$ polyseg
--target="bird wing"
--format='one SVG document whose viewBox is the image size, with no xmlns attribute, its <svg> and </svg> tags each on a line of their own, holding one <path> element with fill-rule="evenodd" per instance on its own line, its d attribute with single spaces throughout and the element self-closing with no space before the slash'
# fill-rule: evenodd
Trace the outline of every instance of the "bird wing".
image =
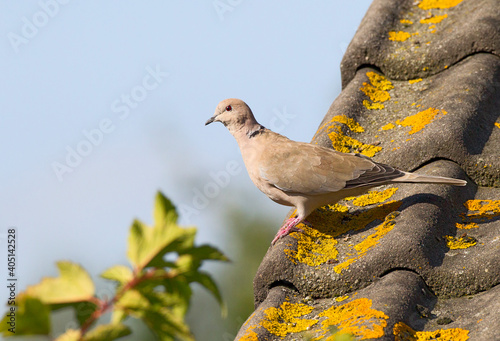
<svg viewBox="0 0 500 341">
<path fill-rule="evenodd" d="M 347 188 L 365 186 L 376 181 L 388 181 L 383 175 L 388 173 L 387 169 L 358 154 L 350 154 L 338 152 L 334 150 L 312 144 L 292 141 L 276 133 L 276 136 L 268 137 L 269 146 L 263 150 L 259 158 L 259 172 L 261 178 L 285 192 L 312 195 L 338 191 Z"/>
</svg>

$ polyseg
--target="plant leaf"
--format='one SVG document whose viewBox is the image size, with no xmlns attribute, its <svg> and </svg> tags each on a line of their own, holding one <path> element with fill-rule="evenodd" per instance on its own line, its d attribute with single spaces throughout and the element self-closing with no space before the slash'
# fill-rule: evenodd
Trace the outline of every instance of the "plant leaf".
<svg viewBox="0 0 500 341">
<path fill-rule="evenodd" d="M 26 295 L 38 298 L 44 303 L 49 304 L 56 304 L 86 301 L 93 297 L 95 289 L 93 281 L 87 272 L 78 264 L 67 261 L 59 261 L 56 266 L 59 268 L 60 276 L 55 278 L 45 277 L 41 282 L 26 289 Z"/>
<path fill-rule="evenodd" d="M 134 221 L 129 234 L 127 256 L 136 269 L 141 270 L 146 267 L 156 266 L 161 267 L 167 266 L 163 258 L 166 253 L 173 251 L 177 251 L 186 247 L 192 247 L 196 230 L 195 228 L 182 228 L 176 224 L 177 218 L 177 214 L 173 205 L 159 192 L 155 206 L 155 225 L 150 227 L 138 220 Z"/>
<path fill-rule="evenodd" d="M 215 247 L 205 244 L 200 246 L 194 247 L 184 251 L 180 254 L 190 254 L 198 260 L 212 260 L 229 261 L 229 259 L 220 251 Z"/>
<path fill-rule="evenodd" d="M 189 275 L 188 278 L 189 280 L 198 283 L 211 292 L 218 302 L 221 307 L 222 315 L 225 317 L 227 313 L 227 308 L 222 298 L 222 296 L 215 282 L 211 276 L 207 273 L 203 271 L 199 271 Z"/>
<path fill-rule="evenodd" d="M 80 330 L 68 329 L 65 333 L 56 338 L 54 341 L 79 341 L 81 335 Z"/>
<path fill-rule="evenodd" d="M 107 324 L 105 325 L 100 325 L 96 327 L 84 335 L 82 341 L 111 341 L 124 336 L 131 334 L 131 330 L 126 326 L 122 324 Z"/>
<path fill-rule="evenodd" d="M 155 203 L 153 213 L 154 223 L 159 226 L 167 224 L 176 224 L 178 217 L 175 207 L 170 200 L 163 195 L 160 191 L 158 191 L 155 199 Z"/>
<path fill-rule="evenodd" d="M 79 302 L 75 302 L 60 304 L 51 304 L 50 307 L 51 311 L 67 308 L 69 307 L 74 309 L 75 316 L 78 321 L 80 326 L 96 311 L 97 307 L 95 303 L 87 301 L 83 301 Z"/>
<path fill-rule="evenodd" d="M 132 280 L 133 278 L 133 274 L 132 270 L 128 267 L 123 265 L 117 265 L 112 267 L 111 267 L 106 270 L 100 275 L 101 277 L 106 279 L 115 281 L 121 284 L 122 285 Z"/>
<path fill-rule="evenodd" d="M 160 340 L 174 340 L 176 336 L 184 340 L 194 340 L 190 332 L 188 327 L 185 323 L 182 316 L 178 314 L 179 310 L 169 308 L 169 300 L 168 293 L 154 291 L 152 287 L 144 287 L 141 289 L 149 291 L 146 293 L 133 289 L 127 292 L 116 304 L 119 308 L 124 310 L 129 315 L 140 319 L 158 336 Z"/>
<path fill-rule="evenodd" d="M 30 297 L 23 293 L 20 293 L 15 300 L 16 307 L 15 316 L 15 334 L 8 330 L 14 326 L 9 323 L 13 317 L 7 314 L 12 314 L 11 306 L 7 306 L 9 310 L 5 313 L 3 318 L 0 323 L 0 332 L 6 337 L 10 336 L 31 335 L 48 335 L 50 332 L 50 307 L 37 298 Z"/>
</svg>

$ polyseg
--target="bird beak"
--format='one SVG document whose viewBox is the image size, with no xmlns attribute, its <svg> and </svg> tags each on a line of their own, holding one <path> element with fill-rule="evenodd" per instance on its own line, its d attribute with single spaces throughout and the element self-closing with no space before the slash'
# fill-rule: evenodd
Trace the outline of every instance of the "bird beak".
<svg viewBox="0 0 500 341">
<path fill-rule="evenodd" d="M 206 121 L 205 126 L 215 121 L 215 116 L 212 117 Z"/>
</svg>

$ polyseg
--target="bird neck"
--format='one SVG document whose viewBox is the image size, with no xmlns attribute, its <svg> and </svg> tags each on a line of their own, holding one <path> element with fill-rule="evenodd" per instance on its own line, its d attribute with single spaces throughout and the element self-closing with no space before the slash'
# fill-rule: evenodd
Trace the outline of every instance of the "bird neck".
<svg viewBox="0 0 500 341">
<path fill-rule="evenodd" d="M 235 138 L 235 139 L 239 141 L 252 139 L 253 138 L 258 135 L 265 130 L 265 127 L 255 121 L 254 122 L 250 122 L 246 122 L 237 129 L 231 129 L 232 127 L 227 126 L 231 133 Z"/>
</svg>

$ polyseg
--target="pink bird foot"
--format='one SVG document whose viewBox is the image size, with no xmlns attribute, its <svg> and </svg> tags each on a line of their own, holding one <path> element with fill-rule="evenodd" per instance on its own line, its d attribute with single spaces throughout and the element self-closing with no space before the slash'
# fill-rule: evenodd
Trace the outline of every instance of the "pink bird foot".
<svg viewBox="0 0 500 341">
<path fill-rule="evenodd" d="M 295 227 L 301 222 L 301 219 L 297 217 L 293 218 L 289 218 L 285 224 L 281 227 L 274 238 L 272 242 L 272 246 L 273 245 L 280 239 L 285 236 L 286 236 L 292 232 L 303 232 L 303 230 L 299 228 Z"/>
</svg>

